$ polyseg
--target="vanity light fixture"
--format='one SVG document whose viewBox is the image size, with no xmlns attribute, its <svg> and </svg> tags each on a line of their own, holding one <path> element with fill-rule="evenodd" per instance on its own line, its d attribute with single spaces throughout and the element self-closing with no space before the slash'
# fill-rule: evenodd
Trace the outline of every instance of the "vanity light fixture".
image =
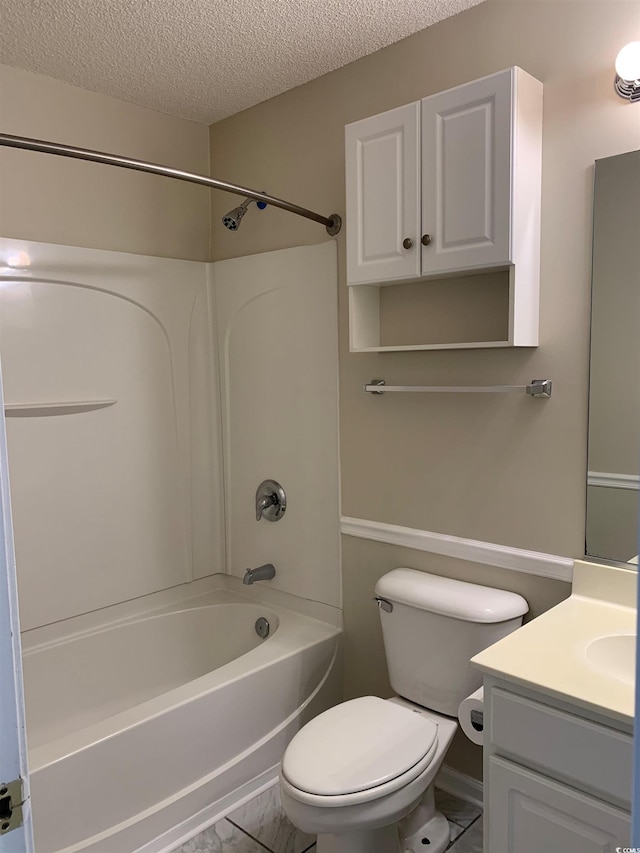
<svg viewBox="0 0 640 853">
<path fill-rule="evenodd" d="M 614 84 L 615 90 L 620 96 L 633 102 L 640 101 L 640 41 L 636 41 L 628 44 L 622 48 L 617 57 L 615 63 L 616 76 Z"/>
</svg>

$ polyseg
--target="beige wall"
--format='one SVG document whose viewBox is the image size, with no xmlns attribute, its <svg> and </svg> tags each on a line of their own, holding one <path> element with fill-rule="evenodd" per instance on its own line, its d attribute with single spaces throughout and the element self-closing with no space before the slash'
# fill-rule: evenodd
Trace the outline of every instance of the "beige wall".
<svg viewBox="0 0 640 853">
<path fill-rule="evenodd" d="M 209 252 L 210 192 L 205 188 L 155 176 L 36 153 L 1 148 L 0 153 L 0 236 L 177 258 L 207 261 Z M 0 126 L 2 132 L 31 137 L 119 154 L 200 173 L 209 174 L 208 131 L 206 127 L 18 69 L 0 65 Z"/>
<path fill-rule="evenodd" d="M 640 147 L 638 109 L 614 95 L 613 63 L 618 50 L 630 40 L 629 21 L 640 12 L 638 2 L 490 1 L 348 66 L 211 127 L 212 168 L 219 177 L 252 185 L 324 213 L 344 212 L 344 124 L 516 64 L 544 82 L 544 118 L 540 345 L 537 349 L 367 354 L 349 354 L 344 231 L 338 238 L 340 278 L 340 345 L 342 510 L 344 514 L 572 557 L 583 554 L 584 534 L 592 188 L 594 159 Z M 520 591 L 537 614 L 568 594 L 566 584 L 344 537 L 343 568 L 346 635 L 346 693 L 388 692 L 378 622 L 370 599 L 375 578 L 395 565 L 406 565 Z M 250 210 L 239 233 L 227 234 L 219 219 L 232 203 L 219 193 L 212 200 L 212 248 L 217 259 L 326 240 L 323 228 L 279 210 Z M 375 398 L 361 392 L 361 385 L 377 375 L 397 384 L 522 384 L 540 376 L 554 380 L 554 396 L 548 401 L 520 397 L 397 395 Z M 449 762 L 478 776 L 479 760 L 471 745 L 462 744 L 450 756 Z"/>
</svg>

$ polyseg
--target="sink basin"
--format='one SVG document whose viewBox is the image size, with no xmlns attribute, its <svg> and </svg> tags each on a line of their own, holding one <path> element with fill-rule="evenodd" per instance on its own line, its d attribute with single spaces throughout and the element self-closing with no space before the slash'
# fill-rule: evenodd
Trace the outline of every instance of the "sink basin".
<svg viewBox="0 0 640 853">
<path fill-rule="evenodd" d="M 586 650 L 586 657 L 592 667 L 628 684 L 633 684 L 635 680 L 636 656 L 636 636 L 631 634 L 600 637 L 590 642 Z"/>
</svg>

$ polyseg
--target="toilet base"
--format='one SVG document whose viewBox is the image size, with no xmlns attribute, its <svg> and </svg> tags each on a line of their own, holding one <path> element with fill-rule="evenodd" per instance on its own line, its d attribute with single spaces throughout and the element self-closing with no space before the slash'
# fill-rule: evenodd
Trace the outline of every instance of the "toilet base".
<svg viewBox="0 0 640 853">
<path fill-rule="evenodd" d="M 439 812 L 432 813 L 430 819 L 420 824 L 421 806 L 418 806 L 414 813 L 400 823 L 378 829 L 342 834 L 320 834 L 317 838 L 316 853 L 323 853 L 396 853 L 420 853 L 428 848 L 429 853 L 444 853 L 450 841 L 450 829 L 447 819 Z M 407 820 L 409 821 L 411 834 L 406 833 Z"/>
<path fill-rule="evenodd" d="M 440 813 L 436 813 L 430 820 L 410 836 L 403 835 L 401 839 L 401 847 L 402 853 L 422 853 L 423 850 L 427 850 L 431 853 L 444 853 L 450 841 L 450 830 L 448 820 Z"/>
<path fill-rule="evenodd" d="M 448 820 L 435 808 L 434 787 L 433 783 L 426 791 L 418 806 L 405 818 L 400 821 L 399 826 L 402 853 L 420 853 L 428 849 L 429 853 L 444 853 L 450 841 L 450 830 Z"/>
<path fill-rule="evenodd" d="M 375 829 L 337 834 L 320 833 L 317 838 L 316 853 L 394 853 L 420 853 L 428 849 L 429 853 L 444 853 L 450 841 L 450 829 L 448 821 L 435 807 L 434 787 L 431 783 L 416 807 L 404 818 L 397 823 Z"/>
<path fill-rule="evenodd" d="M 323 833 L 318 835 L 316 849 L 317 853 L 373 853 L 403 853 L 400 843 L 397 825 L 393 825 L 371 830 L 367 830 L 338 834 L 327 834 Z"/>
</svg>

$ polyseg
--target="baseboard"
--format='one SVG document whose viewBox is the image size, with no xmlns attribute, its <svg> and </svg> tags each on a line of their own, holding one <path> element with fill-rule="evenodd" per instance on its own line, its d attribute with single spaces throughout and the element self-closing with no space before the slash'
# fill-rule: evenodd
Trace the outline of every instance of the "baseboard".
<svg viewBox="0 0 640 853">
<path fill-rule="evenodd" d="M 169 853 L 219 821 L 278 782 L 279 763 L 248 782 L 228 795 L 212 803 L 202 810 L 138 849 L 135 853 Z"/>
<path fill-rule="evenodd" d="M 436 778 L 435 786 L 480 808 L 483 808 L 483 782 L 460 772 L 444 764 Z"/>
</svg>

